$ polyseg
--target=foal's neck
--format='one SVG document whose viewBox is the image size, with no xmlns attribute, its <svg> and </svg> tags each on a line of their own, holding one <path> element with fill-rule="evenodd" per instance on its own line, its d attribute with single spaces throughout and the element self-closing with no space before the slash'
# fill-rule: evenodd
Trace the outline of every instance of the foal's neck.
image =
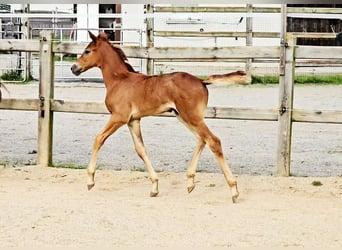
<svg viewBox="0 0 342 250">
<path fill-rule="evenodd" d="M 103 58 L 102 62 L 100 66 L 105 84 L 110 84 L 117 79 L 129 73 L 129 71 L 125 63 L 122 59 L 114 49 L 110 47 L 111 48 L 106 48 L 102 50 L 102 58 Z M 109 43 L 108 46 L 112 46 Z"/>
</svg>

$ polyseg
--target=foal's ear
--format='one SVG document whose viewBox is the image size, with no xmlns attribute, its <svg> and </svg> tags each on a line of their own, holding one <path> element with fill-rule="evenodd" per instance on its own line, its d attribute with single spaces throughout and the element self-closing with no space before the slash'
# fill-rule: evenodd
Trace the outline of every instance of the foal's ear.
<svg viewBox="0 0 342 250">
<path fill-rule="evenodd" d="M 94 34 L 89 31 L 88 30 L 89 35 L 93 42 L 96 42 L 97 38 Z"/>
<path fill-rule="evenodd" d="M 106 33 L 101 31 L 100 33 L 99 31 L 98 38 L 99 39 L 106 41 L 108 40 L 108 37 Z"/>
</svg>

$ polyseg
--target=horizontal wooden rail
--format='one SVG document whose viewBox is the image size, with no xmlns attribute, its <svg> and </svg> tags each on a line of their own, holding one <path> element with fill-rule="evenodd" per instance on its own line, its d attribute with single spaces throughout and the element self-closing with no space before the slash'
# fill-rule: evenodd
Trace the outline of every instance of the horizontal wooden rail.
<svg viewBox="0 0 342 250">
<path fill-rule="evenodd" d="M 189 7 L 160 7 L 156 6 L 155 8 L 154 6 L 154 12 L 201 12 L 222 13 L 226 12 L 235 13 L 244 13 L 248 10 L 247 9 L 246 7 L 219 7 L 209 6 Z M 276 13 L 280 13 L 280 8 L 265 8 L 253 7 L 253 12 L 264 13 L 271 13 L 269 12 Z"/>
<path fill-rule="evenodd" d="M 321 110 L 308 110 L 294 109 L 292 115 L 292 121 L 295 122 L 301 122 L 320 123 L 327 123 L 342 124 L 342 111 Z"/>
<path fill-rule="evenodd" d="M 246 59 L 251 58 L 260 59 L 264 58 L 273 59 L 279 58 L 280 54 L 280 46 L 235 46 L 233 47 L 160 47 L 153 47 L 149 48 L 141 47 L 124 47 L 122 48 L 128 57 L 132 58 L 153 59 L 195 59 L 193 60 L 200 59 Z M 296 46 L 295 51 L 295 55 L 296 59 L 338 59 L 342 58 L 342 47 L 304 46 Z M 39 41 L 31 40 L 0 40 L 0 51 L 18 51 L 39 52 Z M 55 42 L 53 45 L 53 53 L 82 54 L 87 43 L 65 42 Z"/>
<path fill-rule="evenodd" d="M 204 59 L 222 59 L 237 58 L 241 59 L 248 58 L 279 58 L 280 52 L 279 46 L 255 46 L 253 47 L 238 46 L 234 47 L 165 47 L 153 47 L 149 48 L 139 47 L 121 47 L 129 59 L 130 58 L 155 59 Z M 81 54 L 86 46 L 86 43 L 68 43 L 65 42 L 61 43 L 55 43 L 52 52 L 59 53 Z"/>
<path fill-rule="evenodd" d="M 342 14 L 342 8 L 319 8 L 321 7 L 315 8 L 311 8 L 305 7 L 301 8 L 297 7 L 287 7 L 287 13 L 295 13 L 312 14 Z"/>
<path fill-rule="evenodd" d="M 28 40 L 8 39 L 0 39 L 0 51 L 18 51 L 35 52 L 39 52 L 40 49 L 39 44 L 39 40 Z"/>
<path fill-rule="evenodd" d="M 16 99 L 8 98 L 10 99 L 3 98 L 0 103 L 0 109 L 13 110 L 32 111 L 38 111 L 39 109 L 40 101 L 37 99 Z"/>
<path fill-rule="evenodd" d="M 205 113 L 205 118 L 222 119 L 234 119 L 249 120 L 272 121 L 278 121 L 278 109 L 262 108 L 254 108 L 212 107 L 208 107 Z M 51 110 L 55 112 L 81 113 L 96 114 L 109 114 L 108 110 L 103 102 L 89 102 L 77 101 L 55 100 L 51 100 Z M 325 123 L 342 124 L 342 111 L 320 110 L 310 110 L 294 109 L 292 113 L 292 122 Z M 38 111 L 40 103 L 39 99 L 3 99 L 0 103 L 0 109 L 28 111 Z M 166 112 L 157 116 L 174 116 L 173 113 Z"/>
<path fill-rule="evenodd" d="M 295 51 L 295 55 L 296 59 L 342 59 L 342 47 L 336 47 L 326 46 L 328 47 L 320 46 L 296 46 Z"/>
<path fill-rule="evenodd" d="M 83 102 L 73 101 L 57 100 L 53 100 L 52 102 L 51 109 L 56 112 L 80 113 L 99 114 L 109 114 L 109 113 L 104 103 L 105 102 Z"/>
<path fill-rule="evenodd" d="M 203 12 L 222 13 L 226 12 L 235 13 L 247 13 L 247 7 L 224 7 L 202 6 L 197 7 L 154 7 L 154 12 Z M 298 13 L 311 14 L 309 13 L 316 14 L 342 14 L 342 8 L 311 8 L 287 7 L 287 13 Z M 279 7 L 252 7 L 252 13 L 281 13 L 281 8 Z"/>
<path fill-rule="evenodd" d="M 179 59 L 229 59 L 264 58 L 279 58 L 280 54 L 280 50 L 279 46 L 255 46 L 251 47 L 241 46 L 234 47 L 217 47 L 207 48 L 185 47 L 179 47 L 175 48 L 165 47 L 166 48 L 161 47 L 157 48 L 153 47 L 148 50 L 147 57 L 155 59 L 164 59 L 168 58 Z"/>
<path fill-rule="evenodd" d="M 159 31 L 154 31 L 154 36 L 173 37 L 225 37 L 247 37 L 248 34 L 245 32 L 213 32 L 181 31 L 161 31 L 157 30 Z M 278 38 L 280 37 L 280 33 L 278 32 L 252 32 L 252 36 L 255 38 Z"/>
<path fill-rule="evenodd" d="M 304 33 L 298 32 L 292 32 L 294 33 L 290 33 L 293 37 L 300 38 L 313 38 L 317 39 L 322 38 L 331 38 L 335 39 L 336 38 L 336 34 L 335 33 L 331 33 L 313 32 L 308 32 Z"/>
</svg>

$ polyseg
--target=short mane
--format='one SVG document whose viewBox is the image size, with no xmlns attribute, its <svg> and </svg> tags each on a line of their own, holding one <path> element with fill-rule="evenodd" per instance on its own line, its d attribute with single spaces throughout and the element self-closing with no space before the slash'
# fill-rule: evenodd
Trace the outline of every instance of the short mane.
<svg viewBox="0 0 342 250">
<path fill-rule="evenodd" d="M 136 72 L 132 66 L 128 63 L 128 60 L 125 54 L 121 48 L 114 46 L 112 46 L 112 47 L 116 52 L 121 59 L 125 64 L 127 68 L 129 71 L 130 72 Z"/>
</svg>

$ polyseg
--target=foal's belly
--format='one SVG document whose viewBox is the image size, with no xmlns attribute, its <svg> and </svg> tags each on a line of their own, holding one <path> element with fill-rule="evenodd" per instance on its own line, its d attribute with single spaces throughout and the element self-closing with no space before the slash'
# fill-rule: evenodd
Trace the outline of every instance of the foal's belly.
<svg viewBox="0 0 342 250">
<path fill-rule="evenodd" d="M 170 111 L 172 110 L 176 110 L 175 104 L 173 102 L 169 102 L 167 103 L 161 104 L 157 106 L 148 106 L 140 107 L 133 105 L 132 108 L 131 117 L 134 118 L 138 118 L 142 117 L 155 115 Z"/>
</svg>

